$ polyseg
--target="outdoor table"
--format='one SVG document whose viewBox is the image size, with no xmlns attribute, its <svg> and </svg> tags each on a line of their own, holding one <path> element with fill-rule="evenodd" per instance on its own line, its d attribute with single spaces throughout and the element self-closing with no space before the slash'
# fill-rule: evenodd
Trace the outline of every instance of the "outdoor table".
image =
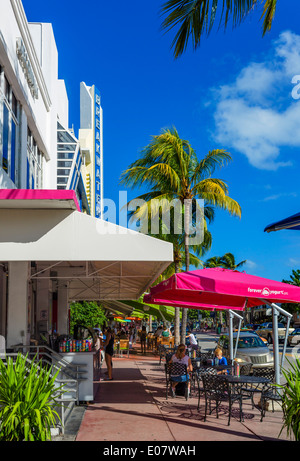
<svg viewBox="0 0 300 461">
<path fill-rule="evenodd" d="M 266 377 L 251 375 L 243 375 L 239 376 L 231 375 L 222 375 L 227 380 L 234 390 L 234 392 L 238 393 L 242 395 L 242 399 L 246 399 L 251 398 L 252 404 L 253 406 L 253 392 L 262 392 L 267 385 L 272 383 L 272 381 Z M 262 388 L 258 387 L 262 384 Z M 250 385 L 249 388 L 246 386 Z"/>
<path fill-rule="evenodd" d="M 229 382 L 233 384 L 266 384 L 271 383 L 270 379 L 261 376 L 247 375 L 236 376 L 232 375 L 224 375 Z"/>
</svg>

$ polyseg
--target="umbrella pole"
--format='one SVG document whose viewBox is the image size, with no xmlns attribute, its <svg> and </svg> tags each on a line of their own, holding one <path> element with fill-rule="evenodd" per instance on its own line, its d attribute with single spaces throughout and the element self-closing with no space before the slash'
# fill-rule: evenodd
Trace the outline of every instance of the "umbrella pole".
<svg viewBox="0 0 300 461">
<path fill-rule="evenodd" d="M 287 339 L 289 329 L 290 319 L 292 318 L 292 314 L 284 310 L 280 307 L 273 303 L 271 303 L 264 299 L 260 299 L 263 303 L 268 305 L 272 307 L 273 315 L 273 350 L 274 358 L 275 380 L 275 384 L 280 384 L 280 378 L 279 355 L 279 351 L 278 328 L 278 319 L 279 311 L 283 315 L 287 317 L 287 322 L 285 338 L 284 346 L 282 354 L 281 367 L 283 364 L 286 349 Z"/>
<path fill-rule="evenodd" d="M 229 312 L 229 339 L 230 357 L 231 361 L 233 361 L 233 313 L 230 309 Z"/>
<path fill-rule="evenodd" d="M 231 310 L 229 310 L 229 341 L 230 357 L 231 361 L 233 361 L 236 355 L 237 346 L 239 338 L 240 329 L 241 325 L 241 321 L 243 320 L 243 317 L 239 315 L 235 312 Z M 239 320 L 239 325 L 238 332 L 236 340 L 235 353 L 233 353 L 233 318 L 234 316 L 238 318 Z"/>
<path fill-rule="evenodd" d="M 273 348 L 274 358 L 275 378 L 275 382 L 276 384 L 280 384 L 280 380 L 279 359 L 279 351 L 278 330 L 278 310 L 275 308 L 273 308 L 273 317 L 272 315 L 273 321 Z"/>
</svg>

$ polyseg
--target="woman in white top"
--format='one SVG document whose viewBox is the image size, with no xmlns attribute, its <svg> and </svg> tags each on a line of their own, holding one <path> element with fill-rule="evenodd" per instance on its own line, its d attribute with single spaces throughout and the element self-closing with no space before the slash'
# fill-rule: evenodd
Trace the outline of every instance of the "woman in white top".
<svg viewBox="0 0 300 461">
<path fill-rule="evenodd" d="M 187 371 L 188 373 L 192 372 L 193 369 L 190 357 L 185 354 L 186 348 L 185 344 L 180 344 L 177 349 L 175 354 L 172 357 L 169 362 L 169 364 L 174 363 L 182 363 L 186 365 L 187 367 Z M 187 379 L 185 376 L 176 375 L 172 375 L 172 373 L 170 376 L 172 384 L 172 393 L 174 397 L 175 395 L 175 389 L 178 382 L 183 382 L 187 380 L 188 380 L 188 389 L 190 389 L 190 386 L 189 375 L 187 375 Z"/>
</svg>

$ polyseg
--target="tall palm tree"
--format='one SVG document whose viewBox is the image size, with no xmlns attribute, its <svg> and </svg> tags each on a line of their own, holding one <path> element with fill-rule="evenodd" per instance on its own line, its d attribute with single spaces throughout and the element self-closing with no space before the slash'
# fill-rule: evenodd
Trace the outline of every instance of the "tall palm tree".
<svg viewBox="0 0 300 461">
<path fill-rule="evenodd" d="M 234 255 L 231 253 L 227 253 L 222 256 L 215 256 L 210 258 L 204 263 L 204 267 L 211 268 L 218 267 L 222 267 L 228 269 L 236 270 L 236 269 L 241 267 L 246 263 L 246 259 L 238 263 L 236 263 Z M 221 325 L 223 322 L 223 315 L 222 311 L 219 312 L 220 321 Z"/>
<path fill-rule="evenodd" d="M 201 38 L 205 35 L 209 35 L 218 16 L 219 19 L 219 26 L 226 28 L 231 18 L 234 28 L 238 25 L 254 10 L 262 5 L 263 35 L 270 30 L 274 19 L 277 4 L 277 0 L 167 0 L 163 5 L 161 9 L 162 16 L 167 15 L 162 24 L 162 29 L 170 30 L 174 28 L 179 28 L 173 40 L 172 45 L 174 49 L 174 57 L 179 57 L 186 49 L 189 39 L 192 39 L 194 49 L 199 47 Z"/>
<path fill-rule="evenodd" d="M 231 253 L 227 253 L 220 257 L 216 256 L 210 258 L 204 263 L 204 267 L 212 268 L 213 267 L 223 267 L 227 269 L 232 269 L 234 270 L 243 266 L 243 265 L 248 261 L 244 260 L 238 263 L 236 263 L 234 255 Z"/>
<path fill-rule="evenodd" d="M 171 234 L 161 234 L 156 238 L 160 238 L 173 244 L 173 262 L 168 267 L 160 276 L 156 281 L 155 284 L 167 279 L 175 273 L 180 272 L 185 266 L 185 251 L 184 240 L 181 235 Z M 180 307 L 175 307 L 174 334 L 175 345 L 178 345 L 180 340 Z M 197 268 L 203 266 L 203 262 L 199 258 L 198 256 L 191 252 L 190 253 L 190 260 L 192 265 Z M 205 251 L 203 245 L 203 248 L 195 250 L 199 253 Z"/>
<path fill-rule="evenodd" d="M 148 217 L 153 199 L 159 199 L 162 214 L 164 211 L 164 207 L 169 208 L 170 201 L 178 199 L 182 206 L 184 217 L 184 230 L 185 260 L 186 272 L 190 267 L 190 248 L 192 230 L 190 224 L 200 206 L 197 199 L 204 199 L 204 217 L 202 221 L 205 230 L 207 220 L 211 221 L 214 216 L 214 207 L 222 208 L 234 216 L 241 217 L 241 206 L 228 195 L 228 188 L 225 182 L 212 176 L 215 170 L 228 164 L 231 160 L 230 154 L 222 149 L 216 149 L 211 151 L 198 161 L 196 153 L 189 142 L 180 138 L 176 128 L 162 130 L 161 134 L 153 137 L 149 145 L 142 150 L 141 157 L 133 163 L 122 173 L 120 183 L 133 188 L 149 187 L 149 192 L 138 197 L 145 201 L 135 213 L 136 217 L 142 219 Z M 184 309 L 182 318 L 182 340 L 185 336 L 187 317 L 187 309 Z"/>
</svg>

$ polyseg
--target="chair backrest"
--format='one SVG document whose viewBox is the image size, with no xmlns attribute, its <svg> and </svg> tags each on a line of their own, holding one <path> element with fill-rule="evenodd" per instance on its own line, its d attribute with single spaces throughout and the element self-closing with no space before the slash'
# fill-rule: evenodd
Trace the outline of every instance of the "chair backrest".
<svg viewBox="0 0 300 461">
<path fill-rule="evenodd" d="M 201 361 L 209 360 L 214 358 L 214 353 L 212 352 L 200 352 L 200 357 Z"/>
<path fill-rule="evenodd" d="M 228 382 L 224 377 L 216 375 L 207 374 L 203 374 L 202 378 L 204 390 L 204 392 L 209 394 L 210 395 L 217 395 L 218 397 L 223 396 L 228 396 L 230 392 L 230 388 Z"/>
<path fill-rule="evenodd" d="M 255 376 L 259 376 L 264 377 L 268 379 L 273 382 L 275 378 L 275 371 L 273 367 L 264 367 L 262 368 L 253 368 L 253 375 Z"/>
<path fill-rule="evenodd" d="M 120 340 L 119 349 L 121 350 L 125 350 L 129 349 L 129 340 Z"/>
<path fill-rule="evenodd" d="M 173 363 L 170 363 L 169 370 L 169 374 L 172 376 L 182 376 L 187 374 L 187 368 L 186 364 L 177 362 Z"/>
<path fill-rule="evenodd" d="M 199 366 L 196 370 L 197 375 L 201 377 L 204 375 L 217 375 L 217 370 L 212 367 L 206 366 L 208 367 Z"/>
<path fill-rule="evenodd" d="M 170 338 L 166 337 L 162 337 L 161 340 L 161 344 L 164 345 L 169 345 L 170 343 Z"/>
<path fill-rule="evenodd" d="M 240 370 L 240 375 L 249 375 L 252 369 L 252 363 L 249 363 L 241 365 Z"/>
</svg>

